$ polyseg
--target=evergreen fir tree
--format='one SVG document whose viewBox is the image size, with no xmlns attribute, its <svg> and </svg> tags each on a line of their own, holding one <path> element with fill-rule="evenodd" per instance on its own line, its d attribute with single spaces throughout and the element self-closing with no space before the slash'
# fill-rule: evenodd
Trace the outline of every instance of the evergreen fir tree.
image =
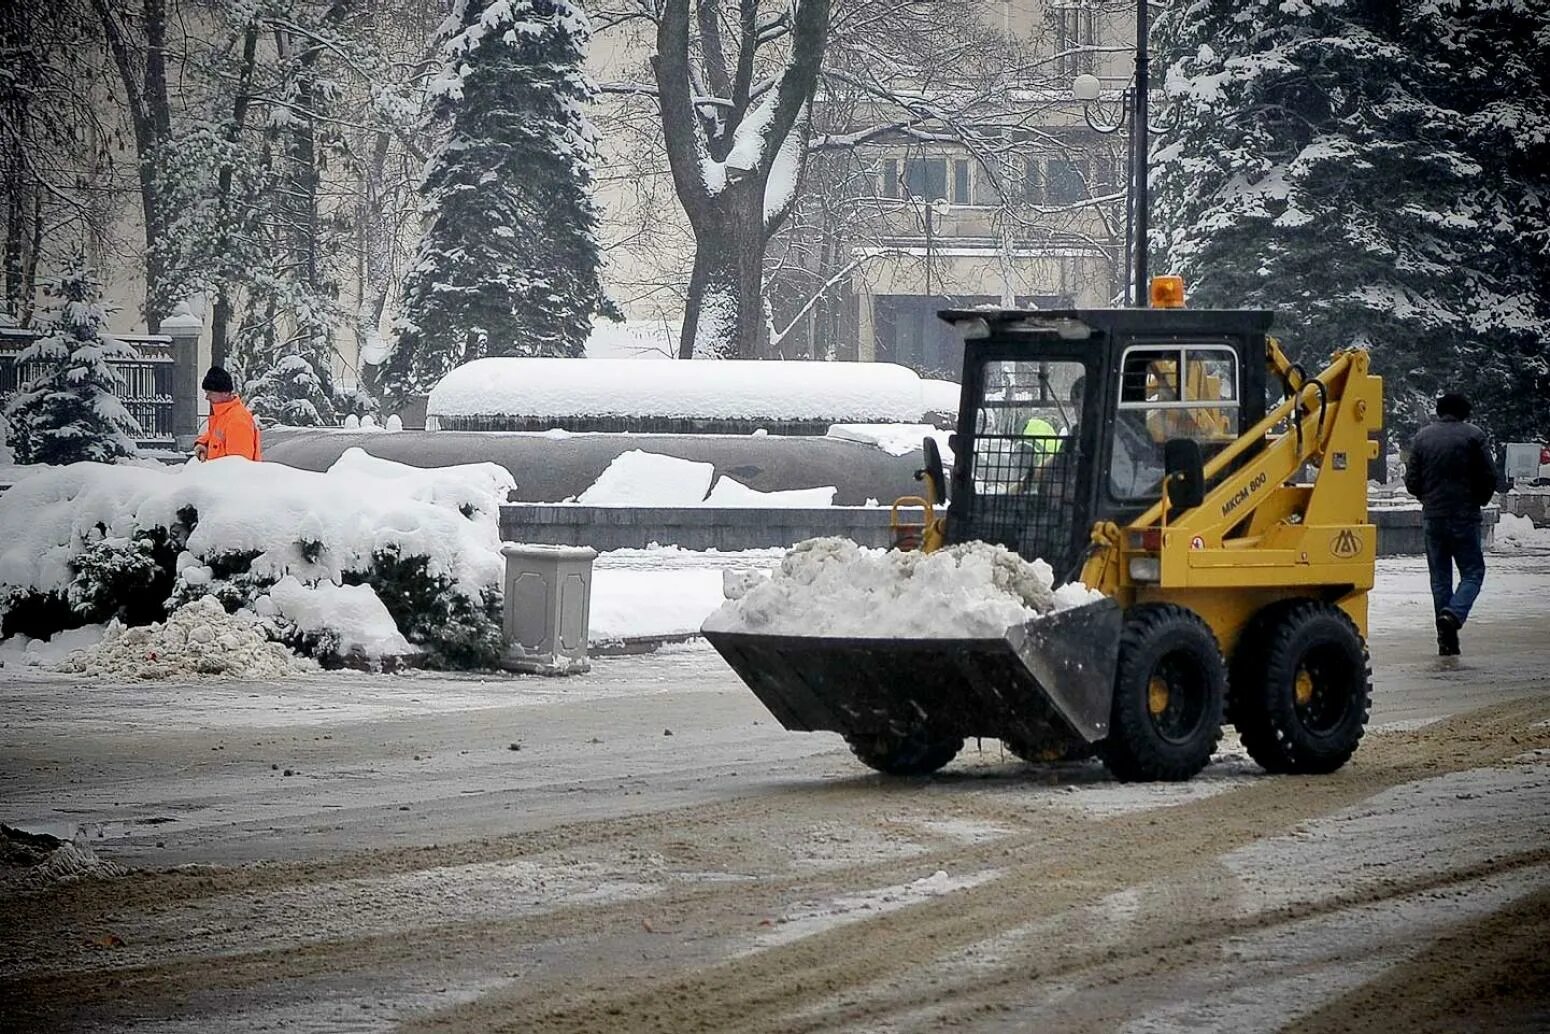
<svg viewBox="0 0 1550 1034">
<path fill-rule="evenodd" d="M 130 345 L 104 334 L 107 312 L 102 303 L 102 284 L 78 255 L 48 293 L 55 299 L 40 326 L 45 334 L 16 356 L 18 367 L 39 371 L 7 404 L 5 413 L 9 429 L 9 443 L 18 463 L 61 464 L 86 461 L 105 462 L 139 455 L 134 439 L 142 430 L 114 393 L 124 385 L 107 361 L 117 358 L 133 358 L 137 353 Z"/>
<path fill-rule="evenodd" d="M 384 389 L 396 398 L 427 391 L 454 366 L 483 356 L 581 356 L 594 314 L 614 312 L 599 283 L 598 211 L 592 195 L 595 135 L 582 110 L 596 90 L 581 69 L 590 28 L 579 4 L 567 0 L 454 0 L 452 13 L 441 28 L 443 69 L 433 85 L 437 115 L 450 119 L 450 134 L 429 162 L 421 190 L 429 223 L 406 281 L 396 347 L 383 372 Z"/>
<path fill-rule="evenodd" d="M 340 421 L 336 407 L 339 391 L 332 376 L 330 331 L 336 320 L 326 314 L 335 310 L 334 299 L 316 294 L 291 276 L 265 274 L 256 276 L 249 286 L 250 308 L 234 337 L 233 352 L 243 399 L 254 416 L 265 422 L 293 426 L 334 426 Z"/>
<path fill-rule="evenodd" d="M 1351 344 L 1367 347 L 1386 382 L 1391 430 L 1402 438 L 1428 417 L 1439 390 L 1472 393 L 1481 422 L 1499 436 L 1528 434 L 1544 424 L 1550 389 L 1543 343 L 1550 335 L 1550 298 L 1545 291 L 1550 220 L 1546 68 L 1550 61 L 1550 14 L 1504 0 L 1437 5 L 1411 0 L 1189 0 L 1173 5 L 1157 26 L 1154 44 L 1181 125 L 1153 151 L 1155 269 L 1183 274 L 1196 304 L 1273 308 L 1289 348 L 1313 361 Z"/>
</svg>

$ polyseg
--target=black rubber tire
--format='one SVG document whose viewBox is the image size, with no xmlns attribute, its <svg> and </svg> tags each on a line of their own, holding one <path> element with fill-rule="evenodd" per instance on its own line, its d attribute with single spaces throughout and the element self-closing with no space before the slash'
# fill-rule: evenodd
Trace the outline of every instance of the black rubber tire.
<svg viewBox="0 0 1550 1034">
<path fill-rule="evenodd" d="M 1238 715 L 1241 709 L 1239 698 L 1240 688 L 1249 696 L 1256 696 L 1263 679 L 1263 659 L 1271 632 L 1290 609 L 1307 600 L 1300 599 L 1283 600 L 1265 607 L 1252 617 L 1241 633 L 1229 664 L 1228 688 L 1224 706 L 1224 725 L 1238 726 Z"/>
<path fill-rule="evenodd" d="M 1199 616 L 1186 608 L 1169 604 L 1143 604 L 1129 611 L 1121 639 L 1108 736 L 1098 744 L 1098 753 L 1111 773 L 1122 782 L 1188 780 L 1207 765 L 1220 737 L 1223 704 L 1227 680 L 1224 662 L 1215 636 Z M 1155 677 L 1165 684 L 1165 703 L 1156 715 L 1152 709 L 1152 684 Z"/>
<path fill-rule="evenodd" d="M 916 730 L 904 736 L 888 733 L 847 735 L 846 741 L 854 755 L 864 764 L 884 774 L 909 776 L 933 773 L 952 761 L 963 746 L 963 738 L 933 734 L 926 730 Z"/>
<path fill-rule="evenodd" d="M 1235 653 L 1232 675 L 1233 720 L 1247 753 L 1270 773 L 1321 774 L 1336 771 L 1350 759 L 1363 736 L 1371 705 L 1370 661 L 1366 645 L 1352 620 L 1335 605 L 1315 600 L 1297 600 L 1271 607 L 1251 624 Z M 1310 699 L 1300 704 L 1297 699 L 1299 672 L 1308 675 Z"/>
</svg>

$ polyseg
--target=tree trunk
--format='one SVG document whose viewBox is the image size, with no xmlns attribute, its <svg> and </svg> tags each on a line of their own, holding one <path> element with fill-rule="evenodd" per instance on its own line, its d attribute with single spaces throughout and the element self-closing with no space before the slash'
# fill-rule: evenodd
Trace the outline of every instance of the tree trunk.
<svg viewBox="0 0 1550 1034">
<path fill-rule="evenodd" d="M 5 299 L 11 316 L 21 323 L 23 252 L 26 235 L 25 220 L 26 194 L 22 187 L 21 178 L 16 167 L 19 163 L 15 154 L 8 152 L 5 163 L 4 188 L 6 195 L 6 234 L 4 254 Z"/>
<path fill-rule="evenodd" d="M 227 131 L 228 142 L 235 144 L 241 136 L 251 99 L 251 81 L 256 61 L 256 46 L 259 32 L 257 23 L 249 25 L 244 34 L 242 60 L 237 89 L 233 104 L 232 120 Z M 223 273 L 216 285 L 216 295 L 212 316 L 211 365 L 225 367 L 229 350 L 228 339 L 232 311 L 230 278 Z M 229 240 L 232 230 L 231 190 L 234 171 L 231 161 L 222 165 L 218 178 L 217 218 L 221 220 L 222 242 Z M 224 256 L 227 248 L 222 247 L 219 252 Z"/>
<path fill-rule="evenodd" d="M 20 311 L 14 313 L 20 326 L 30 326 L 34 312 L 37 277 L 37 273 L 43 245 L 44 223 L 43 196 L 40 191 L 33 194 L 32 231 L 31 245 L 27 252 L 22 278 Z"/>
<path fill-rule="evenodd" d="M 171 143 L 170 106 L 166 76 L 166 21 L 165 0 L 144 0 L 146 59 L 142 98 L 152 143 L 141 162 L 143 204 L 146 217 L 147 261 L 147 290 L 145 312 L 149 332 L 158 333 L 161 321 L 171 310 L 171 299 L 167 297 L 166 272 L 163 250 L 167 214 L 161 201 L 160 186 L 163 152 Z"/>
<path fill-rule="evenodd" d="M 721 167 L 725 180 L 713 187 L 706 180 L 705 161 L 725 162 L 731 150 L 736 128 L 749 112 L 757 35 L 757 2 L 739 0 L 740 41 L 734 75 L 727 69 L 712 0 L 701 0 L 699 56 L 690 58 L 690 0 L 664 0 L 658 25 L 656 54 L 652 62 L 667 152 L 676 192 L 695 234 L 696 251 L 679 348 L 680 357 L 756 357 L 764 330 L 761 301 L 765 244 L 789 212 L 790 202 L 779 212 L 764 212 L 766 186 L 779 152 L 814 93 L 828 30 L 830 0 L 798 0 L 792 18 L 789 56 L 773 87 L 774 108 L 762 132 L 763 144 L 754 168 Z M 712 129 L 696 107 L 694 86 L 703 72 L 713 88 L 730 89 L 730 106 L 719 129 Z"/>
<path fill-rule="evenodd" d="M 714 202 L 715 215 L 696 229 L 696 247 L 679 347 L 679 358 L 751 358 L 757 355 L 764 328 L 761 303 L 766 236 L 763 219 L 762 184 L 730 184 Z M 758 196 L 748 187 L 759 187 Z"/>
<path fill-rule="evenodd" d="M 145 263 L 146 285 L 144 313 L 149 331 L 158 332 L 161 321 L 170 309 L 162 248 L 165 231 L 165 219 L 160 197 L 160 171 L 162 151 L 171 143 L 170 104 L 167 90 L 165 41 L 166 23 L 165 0 L 143 0 L 142 14 L 145 48 L 143 65 L 138 67 L 112 0 L 92 0 L 125 90 L 137 151 L 146 248 Z"/>
</svg>

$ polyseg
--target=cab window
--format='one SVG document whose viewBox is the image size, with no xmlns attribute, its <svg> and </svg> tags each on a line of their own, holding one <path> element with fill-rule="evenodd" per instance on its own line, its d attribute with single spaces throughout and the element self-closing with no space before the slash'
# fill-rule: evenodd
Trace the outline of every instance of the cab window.
<svg viewBox="0 0 1550 1034">
<path fill-rule="evenodd" d="M 1120 385 L 1107 482 L 1111 496 L 1122 501 L 1153 499 L 1159 494 L 1163 468 L 1164 443 L 1171 438 L 1191 438 L 1199 442 L 1208 459 L 1237 438 L 1239 398 L 1239 372 L 1236 352 L 1225 344 L 1172 344 L 1133 346 L 1124 352 L 1119 373 Z"/>
<path fill-rule="evenodd" d="M 984 367 L 984 397 L 977 415 L 974 475 L 977 492 L 991 495 L 1027 491 L 1035 475 L 1043 468 L 1053 469 L 1052 461 L 1063 452 L 1074 451 L 1081 404 L 1072 400 L 1073 392 L 1080 392 L 1085 368 L 1081 362 L 1006 360 L 987 362 Z"/>
</svg>

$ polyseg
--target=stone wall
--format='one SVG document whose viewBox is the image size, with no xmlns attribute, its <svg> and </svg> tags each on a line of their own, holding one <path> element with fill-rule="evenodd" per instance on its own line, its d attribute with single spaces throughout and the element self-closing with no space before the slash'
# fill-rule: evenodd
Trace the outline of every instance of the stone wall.
<svg viewBox="0 0 1550 1034">
<path fill-rule="evenodd" d="M 638 508 L 509 504 L 501 507 L 500 528 L 502 540 L 528 543 L 587 546 L 603 551 L 625 548 L 644 548 L 650 544 L 673 545 L 687 549 L 733 551 L 763 548 L 784 548 L 811 537 L 844 536 L 870 548 L 892 545 L 888 509 L 855 507 L 801 508 Z M 901 521 L 920 523 L 922 513 L 918 509 L 902 509 Z"/>
<path fill-rule="evenodd" d="M 649 508 L 534 505 L 513 503 L 501 508 L 500 530 L 503 541 L 592 547 L 600 551 L 645 547 L 653 543 L 693 550 L 715 549 L 725 551 L 787 547 L 810 537 L 844 536 L 870 548 L 892 545 L 887 508 L 837 507 L 808 509 L 678 508 Z M 1378 529 L 1379 556 L 1425 554 L 1420 509 L 1374 509 L 1369 517 Z M 1499 512 L 1492 507 L 1483 513 L 1485 546 L 1489 547 Z M 921 511 L 909 508 L 900 511 L 902 521 L 920 523 Z"/>
</svg>

